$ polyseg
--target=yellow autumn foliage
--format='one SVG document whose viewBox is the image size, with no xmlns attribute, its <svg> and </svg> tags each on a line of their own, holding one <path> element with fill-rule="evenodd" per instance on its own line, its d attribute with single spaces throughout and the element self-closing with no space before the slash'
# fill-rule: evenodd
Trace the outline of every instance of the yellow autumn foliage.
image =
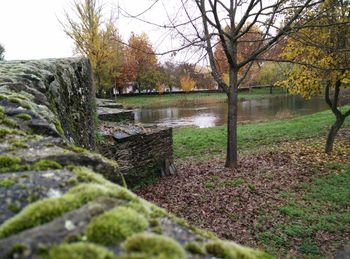
<svg viewBox="0 0 350 259">
<path fill-rule="evenodd" d="M 186 75 L 186 76 L 181 77 L 180 82 L 181 89 L 187 92 L 193 90 L 196 84 L 196 81 L 191 78 L 190 77 Z"/>
<path fill-rule="evenodd" d="M 303 28 L 295 35 L 289 38 L 287 46 L 285 48 L 281 58 L 296 62 L 289 74 L 287 79 L 278 83 L 280 86 L 287 87 L 292 94 L 300 94 L 306 98 L 322 93 L 324 87 L 327 82 L 331 87 L 335 87 L 336 82 L 341 83 L 341 87 L 348 87 L 350 82 L 350 72 L 349 68 L 350 60 L 350 24 L 349 26 L 350 18 L 344 14 L 349 13 L 349 6 L 338 3 L 334 0 L 330 0 L 321 5 L 325 14 L 316 21 L 309 22 L 307 27 Z"/>
</svg>

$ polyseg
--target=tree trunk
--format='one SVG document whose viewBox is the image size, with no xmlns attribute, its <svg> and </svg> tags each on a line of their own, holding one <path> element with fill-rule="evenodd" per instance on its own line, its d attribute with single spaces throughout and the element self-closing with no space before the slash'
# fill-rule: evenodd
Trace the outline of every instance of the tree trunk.
<svg viewBox="0 0 350 259">
<path fill-rule="evenodd" d="M 332 101 L 330 98 L 330 91 L 331 83 L 329 80 L 326 84 L 325 91 L 325 100 L 331 109 L 331 110 L 334 114 L 336 118 L 336 121 L 332 126 L 328 134 L 326 144 L 325 151 L 328 155 L 329 154 L 333 151 L 333 146 L 336 135 L 343 124 L 345 120 L 346 117 L 349 116 L 348 112 L 344 114 L 342 114 L 340 110 L 338 108 L 338 103 L 340 90 L 341 82 L 339 79 L 335 84 L 334 92 Z"/>
<path fill-rule="evenodd" d="M 227 132 L 227 151 L 226 162 L 225 167 L 230 168 L 236 168 L 238 164 L 237 147 L 237 102 L 238 98 L 237 79 L 237 71 L 230 70 L 230 85 L 228 95 L 228 109 Z"/>
<path fill-rule="evenodd" d="M 274 86 L 270 85 L 269 89 L 270 87 L 270 94 L 272 94 L 272 87 Z"/>
<path fill-rule="evenodd" d="M 333 149 L 333 146 L 335 138 L 339 130 L 343 124 L 346 117 L 340 116 L 336 118 L 336 121 L 332 126 L 328 134 L 326 143 L 325 152 L 328 154 L 332 153 Z"/>
</svg>

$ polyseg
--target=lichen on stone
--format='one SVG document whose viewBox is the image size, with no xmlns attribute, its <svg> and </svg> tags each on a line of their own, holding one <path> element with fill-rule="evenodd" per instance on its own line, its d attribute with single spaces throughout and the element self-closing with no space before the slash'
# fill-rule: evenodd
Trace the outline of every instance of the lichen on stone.
<svg viewBox="0 0 350 259">
<path fill-rule="evenodd" d="M 178 242 L 168 237 L 163 236 L 155 234 L 145 233 L 141 233 L 139 234 L 135 234 L 128 238 L 125 242 L 123 246 L 128 255 L 135 256 L 134 258 L 155 258 L 180 259 L 185 258 L 185 251 Z"/>
<path fill-rule="evenodd" d="M 133 209 L 122 206 L 111 210 L 95 218 L 91 221 L 87 227 L 86 232 L 88 240 L 94 242 L 105 245 L 116 245 L 118 244 L 132 234 L 144 231 L 148 226 L 148 222 L 145 217 L 138 213 Z"/>
</svg>

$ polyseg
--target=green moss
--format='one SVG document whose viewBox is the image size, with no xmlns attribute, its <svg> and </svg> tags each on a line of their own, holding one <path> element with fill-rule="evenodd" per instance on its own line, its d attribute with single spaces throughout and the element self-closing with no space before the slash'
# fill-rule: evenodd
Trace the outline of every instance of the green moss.
<svg viewBox="0 0 350 259">
<path fill-rule="evenodd" d="M 55 161 L 49 160 L 40 160 L 31 165 L 31 170 L 36 171 L 42 171 L 50 169 L 62 169 L 62 165 L 61 165 Z"/>
<path fill-rule="evenodd" d="M 33 118 L 28 114 L 24 113 L 20 113 L 16 115 L 16 119 L 17 118 L 24 120 L 30 120 Z"/>
<path fill-rule="evenodd" d="M 161 226 L 154 226 L 156 227 L 152 227 L 152 229 L 151 229 L 153 233 L 160 234 L 164 233 L 163 232 L 163 230 Z"/>
<path fill-rule="evenodd" d="M 4 187 L 7 188 L 13 185 L 17 182 L 15 179 L 11 178 L 6 178 L 1 180 L 0 181 L 0 187 Z"/>
<path fill-rule="evenodd" d="M 19 163 L 21 163 L 21 159 L 17 157 L 5 156 L 0 156 L 0 173 L 4 173 L 9 172 L 22 170 L 23 166 Z"/>
<path fill-rule="evenodd" d="M 203 237 L 214 240 L 218 240 L 218 237 L 212 232 L 205 230 L 199 228 L 189 224 L 188 223 L 186 220 L 177 217 L 172 214 L 167 213 L 165 214 L 168 218 L 169 217 L 175 222 L 178 224 L 188 228 L 192 230 L 193 232 L 198 234 L 202 236 Z"/>
<path fill-rule="evenodd" d="M 24 102 L 22 101 L 20 105 L 24 108 L 28 110 L 31 110 L 32 108 L 32 107 L 28 102 Z"/>
<path fill-rule="evenodd" d="M 204 247 L 200 244 L 196 242 L 189 242 L 185 244 L 185 249 L 189 252 L 193 254 L 197 254 L 204 255 L 206 254 L 206 251 Z"/>
<path fill-rule="evenodd" d="M 23 141 L 15 139 L 11 139 L 13 140 L 10 140 L 10 144 L 11 143 L 13 148 L 29 148 L 29 145 L 28 145 Z"/>
<path fill-rule="evenodd" d="M 0 138 L 1 138 L 11 133 L 11 130 L 6 128 L 0 128 Z"/>
<path fill-rule="evenodd" d="M 10 203 L 9 205 L 8 203 L 7 209 L 12 212 L 15 213 L 19 212 L 21 209 L 21 208 L 18 204 L 14 203 Z"/>
<path fill-rule="evenodd" d="M 249 248 L 241 246 L 232 242 L 224 241 L 215 241 L 213 242 L 207 243 L 205 246 L 206 250 L 208 253 L 220 258 L 227 259 L 239 258 L 244 259 L 266 259 L 273 258 L 273 257 L 263 252 Z"/>
<path fill-rule="evenodd" d="M 20 130 L 14 129 L 4 128 L 0 128 L 0 138 L 2 138 L 6 136 L 7 135 L 13 134 L 18 135 L 26 135 L 26 133 Z"/>
<path fill-rule="evenodd" d="M 85 149 L 77 146 L 72 145 L 68 145 L 67 148 L 68 149 L 74 152 L 79 153 L 84 153 L 89 152 Z"/>
<path fill-rule="evenodd" d="M 151 210 L 147 204 L 145 203 L 140 199 L 139 200 L 130 202 L 126 205 L 124 206 L 131 208 L 141 214 L 147 218 L 150 216 L 151 212 Z"/>
<path fill-rule="evenodd" d="M 79 242 L 77 243 L 67 244 L 63 244 L 56 246 L 52 247 L 49 251 L 47 256 L 43 256 L 43 258 L 58 259 L 68 259 L 66 258 L 73 259 L 111 259 L 116 258 L 113 253 L 112 253 L 105 248 L 94 244 L 88 243 Z"/>
<path fill-rule="evenodd" d="M 124 196 L 123 190 L 116 187 L 106 186 L 98 184 L 91 184 L 81 184 L 70 189 L 64 196 L 57 198 L 50 198 L 38 201 L 25 207 L 20 213 L 6 221 L 0 226 L 0 238 L 6 237 L 10 235 L 32 227 L 46 223 L 63 214 L 79 207 L 99 197 L 112 197 L 119 198 Z"/>
<path fill-rule="evenodd" d="M 73 166 L 68 168 L 73 171 L 77 177 L 78 182 L 89 182 L 102 184 L 110 188 L 117 188 L 119 193 L 119 197 L 126 200 L 139 202 L 140 198 L 133 193 L 127 190 L 127 189 L 120 186 L 112 183 L 104 178 L 102 175 L 94 173 L 93 171 L 88 168 L 84 167 L 79 167 Z"/>
<path fill-rule="evenodd" d="M 64 135 L 64 131 L 61 125 L 60 121 L 57 120 L 54 122 L 55 126 L 56 129 L 59 134 Z"/>
<path fill-rule="evenodd" d="M 7 118 L 3 118 L 0 122 L 1 123 L 6 126 L 13 128 L 19 127 L 18 126 L 18 125 L 16 121 L 12 119 L 5 117 Z"/>
<path fill-rule="evenodd" d="M 21 104 L 21 100 L 15 97 L 9 97 L 8 100 L 13 103 L 17 104 Z"/>
<path fill-rule="evenodd" d="M 178 259 L 185 258 L 185 252 L 183 248 L 174 240 L 170 238 L 159 235 L 146 233 L 139 233 L 141 234 L 136 234 L 130 237 L 125 241 L 124 246 L 125 251 L 129 253 L 130 255 L 141 258 L 157 258 Z"/>
<path fill-rule="evenodd" d="M 26 100 L 27 98 L 25 96 L 17 94 L 12 94 L 11 97 L 16 98 L 22 100 Z"/>
<path fill-rule="evenodd" d="M 141 232 L 145 230 L 148 226 L 148 222 L 143 216 L 139 214 L 134 210 L 130 208 L 124 207 L 118 207 L 99 216 L 95 218 L 91 221 L 87 227 L 86 232 L 88 240 L 101 244 L 106 245 L 117 245 L 121 241 L 125 240 L 129 236 L 135 233 Z"/>
<path fill-rule="evenodd" d="M 95 173 L 90 169 L 86 167 L 82 167 L 72 166 L 67 168 L 71 170 L 72 170 L 75 175 L 77 176 L 77 180 L 81 182 L 89 182 L 103 184 L 107 184 L 111 183 L 107 180 L 101 175 Z"/>
<path fill-rule="evenodd" d="M 0 106 L 0 114 L 4 114 L 5 113 L 5 108 L 3 106 Z M 1 100 L 1 98 L 0 99 Z M 1 97 L 1 96 L 0 96 Z"/>
</svg>

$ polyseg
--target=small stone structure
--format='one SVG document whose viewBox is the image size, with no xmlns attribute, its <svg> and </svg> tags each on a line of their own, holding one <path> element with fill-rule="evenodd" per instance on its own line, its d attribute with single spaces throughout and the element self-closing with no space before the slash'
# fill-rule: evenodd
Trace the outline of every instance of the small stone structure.
<svg viewBox="0 0 350 259">
<path fill-rule="evenodd" d="M 94 93 L 91 81 L 90 66 L 86 59 L 73 58 L 69 59 L 30 61 L 0 62 L 0 258 L 65 258 L 69 259 L 84 258 L 109 259 L 116 258 L 172 258 L 176 259 L 195 258 L 271 258 L 262 252 L 241 246 L 232 242 L 221 241 L 212 234 L 188 225 L 182 220 L 155 206 L 115 183 L 121 171 L 115 162 L 81 147 L 93 148 L 95 143 L 94 106 Z"/>
<path fill-rule="evenodd" d="M 112 108 L 102 107 L 98 107 L 98 118 L 103 121 L 120 122 L 134 121 L 134 115 L 133 111 L 121 109 Z"/>
<path fill-rule="evenodd" d="M 97 97 L 96 102 L 99 108 L 100 107 L 109 108 L 122 109 L 124 108 L 122 104 L 117 103 L 112 100 L 108 99 L 102 99 L 98 98 Z"/>
<path fill-rule="evenodd" d="M 161 176 L 172 175 L 176 172 L 175 166 L 173 163 L 173 157 L 172 128 L 160 127 L 153 125 L 122 124 L 108 123 L 101 123 L 100 131 L 104 139 L 98 143 L 98 148 L 99 152 L 108 158 L 113 159 L 117 162 L 129 186 L 134 186 L 147 180 Z"/>
<path fill-rule="evenodd" d="M 123 108 L 123 105 L 117 103 L 107 99 L 97 99 L 97 109 L 98 117 L 101 121 L 120 122 L 133 122 L 134 120 L 134 114 L 132 110 L 127 110 Z"/>
</svg>

